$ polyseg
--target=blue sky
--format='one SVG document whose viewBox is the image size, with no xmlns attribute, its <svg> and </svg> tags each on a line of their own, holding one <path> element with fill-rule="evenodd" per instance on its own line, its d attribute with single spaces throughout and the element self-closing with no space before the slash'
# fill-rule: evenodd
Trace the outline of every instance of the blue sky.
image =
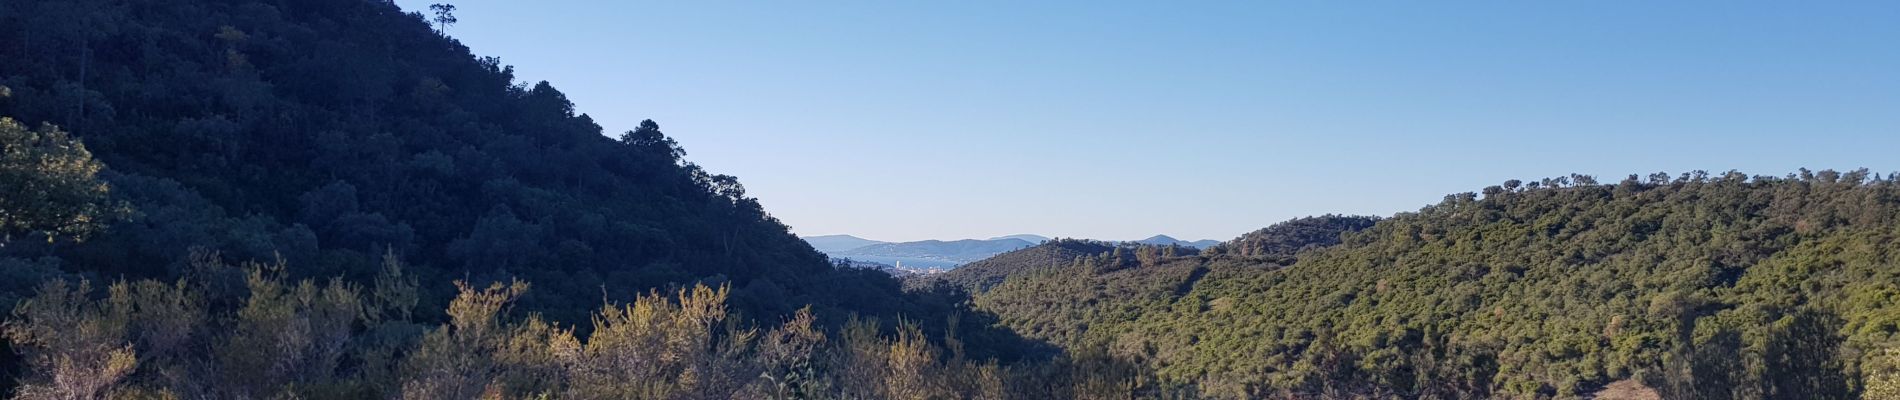
<svg viewBox="0 0 1900 400">
<path fill-rule="evenodd" d="M 1900 171 L 1900 2 L 1604 1 L 1578 2 L 1220 2 L 812 1 L 808 2 L 461 0 L 452 34 L 484 56 L 499 56 L 525 80 L 549 80 L 614 135 L 650 117 L 685 146 L 691 161 L 739 178 L 770 212 L 804 235 L 847 233 L 880 240 L 979 238 L 1016 233 L 1129 240 L 1164 233 L 1187 239 L 1226 239 L 1288 218 L 1327 213 L 1390 215 L 1500 182 L 1581 173 L 1612 181 L 1632 173 L 1735 170 L 1779 176 L 1801 167 Z M 405 9 L 425 10 L 429 2 L 398 0 Z"/>
</svg>

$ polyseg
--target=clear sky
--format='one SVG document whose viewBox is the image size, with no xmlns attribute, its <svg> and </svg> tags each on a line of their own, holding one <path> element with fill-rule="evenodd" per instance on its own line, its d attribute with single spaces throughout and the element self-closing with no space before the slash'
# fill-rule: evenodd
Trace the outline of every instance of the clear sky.
<svg viewBox="0 0 1900 400">
<path fill-rule="evenodd" d="M 1185 239 L 1227 239 L 1290 217 L 1329 213 L 1392 215 L 1513 178 L 1534 179 L 1577 172 L 1613 181 L 1632 173 L 1739 170 L 1752 174 L 1783 175 L 1800 167 L 1900 171 L 1900 1 L 1806 1 L 1187 2 L 855 1 L 668 1 L 454 0 L 461 22 L 448 30 L 481 55 L 501 57 L 524 80 L 549 80 L 614 135 L 651 117 L 688 149 L 688 159 L 716 172 L 735 175 L 777 216 L 803 235 L 847 233 L 879 240 L 982 238 L 1014 233 L 1129 240 L 1164 233 Z M 398 0 L 405 9 L 426 10 L 428 1 Z"/>
</svg>

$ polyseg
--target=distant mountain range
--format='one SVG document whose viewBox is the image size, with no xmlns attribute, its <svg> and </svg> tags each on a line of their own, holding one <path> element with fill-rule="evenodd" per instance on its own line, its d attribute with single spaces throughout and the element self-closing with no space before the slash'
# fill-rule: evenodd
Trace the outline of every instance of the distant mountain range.
<svg viewBox="0 0 1900 400">
<path fill-rule="evenodd" d="M 820 236 L 801 237 L 815 249 L 828 254 L 838 252 L 859 248 L 876 244 L 886 244 L 887 242 L 865 239 L 849 235 L 826 235 Z"/>
<path fill-rule="evenodd" d="M 1050 238 L 1045 236 L 1030 234 L 1018 234 L 1016 235 L 1012 235 L 990 238 L 990 240 L 1013 239 L 1018 239 L 1037 244 L 1051 240 Z"/>
<path fill-rule="evenodd" d="M 1183 241 L 1166 235 L 1157 235 L 1152 237 L 1134 242 L 1144 244 L 1164 246 L 1169 245 L 1177 245 L 1186 247 L 1205 248 L 1215 246 L 1222 242 L 1215 240 Z"/>
<path fill-rule="evenodd" d="M 902 267 L 906 269 L 948 269 L 1008 252 L 1033 246 L 1050 241 L 1049 237 L 1031 234 L 1016 234 L 985 239 L 943 240 L 931 240 L 907 242 L 889 242 L 867 239 L 849 235 L 829 235 L 802 237 L 815 249 L 837 259 L 847 259 Z M 1145 239 L 1130 242 L 1155 245 L 1177 245 L 1186 247 L 1207 248 L 1221 243 L 1214 240 L 1184 241 L 1165 235 L 1158 235 Z"/>
</svg>

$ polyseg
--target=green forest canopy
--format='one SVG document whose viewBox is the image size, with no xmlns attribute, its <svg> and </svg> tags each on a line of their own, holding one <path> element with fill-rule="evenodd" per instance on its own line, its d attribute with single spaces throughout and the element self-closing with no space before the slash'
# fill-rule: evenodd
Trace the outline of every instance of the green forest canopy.
<svg viewBox="0 0 1900 400">
<path fill-rule="evenodd" d="M 1334 246 L 1308 250 L 1288 264 L 1216 254 L 1141 263 L 1107 254 L 1077 260 L 1064 269 L 1016 276 L 976 297 L 977 304 L 1020 333 L 1070 348 L 1101 348 L 1153 369 L 1167 382 L 1195 382 L 1206 395 L 1233 398 L 1328 392 L 1342 396 L 1568 398 L 1589 394 L 1613 382 L 1632 381 L 1656 388 L 1667 398 L 1845 398 L 1894 392 L 1895 336 L 1900 330 L 1900 267 L 1892 250 L 1900 247 L 1900 180 L 1860 172 L 1804 171 L 1784 177 L 1694 173 L 1673 177 L 1660 174 L 1601 185 L 1582 175 L 1522 184 L 1514 180 L 1481 192 L 1450 195 L 1440 204 L 1388 218 Z"/>
<path fill-rule="evenodd" d="M 348 0 L 22 0 L 0 3 L 0 85 L 10 89 L 0 104 L 6 134 L 78 138 L 74 159 L 93 159 L 35 181 L 7 180 L 60 190 L 34 191 L 32 213 L 4 216 L 7 228 L 87 235 L 85 242 L 53 245 L 13 243 L 0 252 L 0 268 L 31 282 L 58 275 L 103 279 L 187 277 L 195 254 L 216 254 L 232 262 L 282 260 L 293 278 L 340 276 L 359 283 L 373 277 L 385 253 L 406 261 L 423 283 L 425 314 L 437 315 L 461 279 L 477 284 L 523 279 L 540 285 L 520 300 L 523 308 L 577 324 L 604 300 L 626 302 L 648 289 L 701 283 L 732 286 L 735 313 L 772 320 L 787 316 L 805 303 L 831 318 L 851 312 L 894 318 L 900 314 L 941 319 L 954 305 L 903 293 L 897 281 L 880 274 L 836 268 L 769 215 L 732 176 L 710 173 L 683 159 L 685 151 L 650 120 L 612 139 L 550 84 L 516 82 L 511 68 L 494 58 L 477 57 L 454 39 L 440 34 L 419 14 L 406 14 L 387 2 Z M 101 184 L 85 187 L 40 185 L 89 179 L 96 173 Z M 19 298 L 32 286 L 20 283 L 0 297 Z M 242 276 L 202 277 L 234 286 Z"/>
<path fill-rule="evenodd" d="M 0 4 L 0 41 L 0 231 L 0 301 L 20 305 L 6 326 L 20 398 L 306 397 L 825 398 L 1265 398 L 1575 398 L 1616 383 L 1656 389 L 1669 398 L 1889 398 L 1900 392 L 1894 336 L 1900 329 L 1900 273 L 1890 252 L 1900 231 L 1900 181 L 1861 170 L 1750 177 L 1739 173 L 1635 176 L 1610 184 L 1582 175 L 1494 186 L 1389 218 L 1329 216 L 1287 221 L 1204 251 L 1060 240 L 902 287 L 881 272 L 834 267 L 765 211 L 733 177 L 703 171 L 651 120 L 613 140 L 549 83 L 522 84 L 497 58 L 480 58 L 423 19 L 383 2 L 347 0 L 18 0 Z"/>
</svg>

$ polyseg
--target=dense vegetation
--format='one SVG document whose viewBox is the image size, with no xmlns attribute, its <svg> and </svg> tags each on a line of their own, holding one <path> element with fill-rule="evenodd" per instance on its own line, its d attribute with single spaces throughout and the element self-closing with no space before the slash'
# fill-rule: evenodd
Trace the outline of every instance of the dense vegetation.
<svg viewBox="0 0 1900 400">
<path fill-rule="evenodd" d="M 1658 391 L 1668 398 L 1898 398 L 1900 386 L 1900 178 L 1853 170 L 1750 177 L 1739 173 L 1634 176 L 1610 185 L 1582 176 L 1502 184 L 1389 218 L 1326 216 L 1284 222 L 1199 252 L 1182 247 L 1058 240 L 901 285 L 883 272 L 833 266 L 750 199 L 735 178 L 700 170 L 651 120 L 613 140 L 548 83 L 520 84 L 498 59 L 479 58 L 422 19 L 379 0 L 14 0 L 0 3 L 0 278 L 0 302 L 17 307 L 4 326 L 13 397 L 29 399 L 294 398 L 1271 398 L 1575 398 L 1609 388 Z M 1021 339 L 1017 333 L 1060 346 L 1062 353 Z"/>
<path fill-rule="evenodd" d="M 824 330 L 838 331 L 854 318 L 910 321 L 936 343 L 952 343 L 967 359 L 1012 361 L 1032 347 L 943 292 L 904 292 L 899 281 L 882 272 L 835 267 L 763 210 L 733 177 L 710 173 L 684 160 L 685 150 L 650 121 L 612 139 L 548 83 L 520 84 L 497 58 L 479 58 L 423 19 L 386 2 L 353 0 L 21 0 L 0 2 L 0 162 L 0 277 L 0 303 L 23 304 L 10 332 L 4 371 L 29 379 L 12 394 L 27 398 L 92 398 L 46 384 L 130 382 L 138 387 L 190 396 L 239 397 L 294 393 L 304 396 L 356 398 L 356 393 L 395 393 L 381 364 L 427 363 L 416 341 L 432 340 L 424 328 L 455 322 L 458 281 L 472 288 L 524 280 L 537 288 L 508 296 L 518 311 L 588 340 L 601 304 L 632 304 L 651 290 L 705 286 L 729 288 L 722 297 L 736 323 L 766 327 L 808 309 Z M 374 313 L 369 288 L 391 260 L 400 260 L 417 288 L 400 318 Z M 268 317 L 316 338 L 248 334 L 253 303 L 268 301 L 277 313 L 307 309 L 314 315 Z M 207 265 L 272 264 L 271 280 L 319 283 L 260 293 L 256 271 Z M 267 345 L 323 347 L 310 353 L 260 353 L 247 363 L 210 358 Z M 283 371 L 236 371 L 307 363 L 321 365 L 268 380 L 221 373 L 289 374 Z M 354 358 L 357 346 L 397 349 L 398 361 Z M 129 315 L 180 309 L 154 321 L 118 323 L 105 314 Z M 107 282 L 134 297 L 76 290 L 80 282 Z M 901 324 L 884 324 L 881 334 L 896 335 Z M 44 282 L 62 282 L 67 291 L 40 288 Z M 407 329 L 384 329 L 387 321 L 405 321 Z M 365 387 L 343 379 L 379 379 Z"/>
<path fill-rule="evenodd" d="M 1894 393 L 1896 333 L 1900 333 L 1900 230 L 1900 181 L 1863 172 L 1804 171 L 1784 177 L 1751 177 L 1738 173 L 1635 176 L 1607 185 L 1581 175 L 1525 184 L 1516 180 L 1475 193 L 1452 195 L 1439 204 L 1387 219 L 1335 246 L 1308 250 L 1286 267 L 1215 253 L 1107 270 L 1081 266 L 1015 277 L 977 299 L 1020 332 L 1073 348 L 1104 348 L 1155 369 L 1165 381 L 1198 383 L 1204 393 L 1215 397 L 1346 396 L 1458 398 L 1479 397 L 1576 397 L 1618 381 L 1652 387 L 1668 398 L 1843 398 Z"/>
<path fill-rule="evenodd" d="M 1291 259 L 1304 250 L 1335 245 L 1341 242 L 1343 233 L 1360 231 L 1373 226 L 1380 218 L 1363 216 L 1324 215 L 1315 217 L 1304 217 L 1277 223 L 1269 227 L 1244 234 L 1237 238 L 1209 248 L 1207 255 L 1230 255 L 1253 258 Z"/>
<path fill-rule="evenodd" d="M 1301 250 L 1330 246 L 1340 243 L 1342 234 L 1366 229 L 1378 221 L 1378 217 L 1329 215 L 1297 218 L 1244 234 L 1230 241 L 1198 250 L 1176 244 L 1158 244 L 1138 242 L 1114 242 L 1060 238 L 1047 241 L 1039 245 L 1005 253 L 986 259 L 970 263 L 940 274 L 912 277 L 906 281 L 907 286 L 915 288 L 946 285 L 973 293 L 983 293 L 1004 282 L 1007 277 L 1035 275 L 1077 268 L 1091 270 L 1121 269 L 1129 262 L 1152 265 L 1163 259 L 1170 259 L 1195 253 L 1205 256 L 1227 256 L 1277 264 L 1289 263 Z M 1168 239 L 1166 243 L 1182 243 Z"/>
<path fill-rule="evenodd" d="M 0 197 L 0 236 L 0 245 L 11 239 L 12 232 L 38 232 L 52 238 L 86 236 L 98 227 L 112 210 L 104 199 L 108 190 L 96 177 L 102 167 L 81 144 L 73 140 L 64 132 L 49 124 L 31 130 L 8 117 L 0 117 L 0 149 L 0 186 L 8 194 Z M 0 99 L 7 97 L 5 87 L 0 85 Z"/>
<path fill-rule="evenodd" d="M 1032 272 L 1044 268 L 1066 264 L 1080 257 L 1089 256 L 1109 251 L 1114 246 L 1106 242 L 1076 239 L 1059 239 L 1048 241 L 1040 245 L 1008 252 L 986 259 L 966 264 L 947 272 L 910 279 L 907 284 L 913 287 L 926 287 L 942 284 L 947 284 L 966 291 L 979 292 L 1002 282 L 1007 276 Z"/>
<path fill-rule="evenodd" d="M 603 299 L 623 302 L 650 288 L 700 283 L 731 286 L 735 313 L 777 319 L 808 303 L 835 321 L 848 311 L 893 318 L 900 314 L 938 320 L 953 312 L 954 300 L 904 295 L 898 282 L 879 273 L 837 268 L 769 216 L 733 177 L 709 173 L 683 159 L 684 150 L 650 121 L 612 139 L 549 83 L 520 83 L 497 58 L 481 58 L 432 28 L 421 14 L 406 14 L 387 2 L 354 0 L 16 0 L 0 4 L 0 116 L 16 120 L 0 126 L 0 133 L 25 142 L 73 136 L 105 167 L 77 165 L 47 174 L 97 174 L 104 184 L 9 193 L 5 200 L 88 208 L 61 226 L 23 232 L 25 236 L 87 232 L 84 242 L 55 243 L 18 237 L 0 250 L 0 273 L 12 277 L 0 299 L 18 299 L 41 280 L 57 277 L 172 279 L 189 275 L 193 251 L 219 254 L 231 261 L 284 261 L 292 278 L 339 277 L 361 283 L 374 276 L 385 253 L 399 256 L 423 282 L 423 313 L 438 318 L 458 279 L 480 284 L 520 279 L 539 284 L 520 304 L 560 322 L 583 323 Z M 41 213 L 0 216 L 8 229 L 46 221 Z M 241 275 L 206 279 L 240 283 Z"/>
<path fill-rule="evenodd" d="M 531 286 L 519 280 L 479 287 L 460 280 L 440 323 L 419 316 L 420 284 L 393 252 L 384 254 L 374 278 L 361 284 L 338 278 L 291 281 L 284 261 L 230 265 L 224 256 L 201 248 L 192 254 L 184 279 L 120 281 L 99 293 L 89 281 L 54 278 L 41 283 L 0 328 L 23 368 L 10 397 L 22 399 L 333 398 L 469 399 L 557 398 L 751 399 L 840 398 L 942 399 L 1192 397 L 1192 386 L 1164 386 L 1139 367 L 1095 351 L 1002 365 L 994 356 L 980 356 L 964 336 L 963 314 L 951 314 L 935 340 L 913 319 L 886 326 L 876 318 L 849 317 L 836 329 L 825 329 L 809 308 L 798 310 L 773 329 L 762 330 L 728 312 L 729 287 L 695 286 L 667 295 L 651 291 L 626 304 L 609 303 L 590 314 L 591 325 L 576 326 L 510 310 Z M 96 179 L 100 166 L 83 146 L 52 127 L 29 131 L 7 119 L 0 119 L 0 154 L 10 155 L 0 171 L 6 231 L 43 235 L 53 244 L 74 244 L 90 232 L 69 229 L 95 218 L 109 188 Z M 241 276 L 239 283 L 211 278 Z"/>
<path fill-rule="evenodd" d="M 29 399 L 326 398 L 475 399 L 562 398 L 597 399 L 704 399 L 877 398 L 900 399 L 1106 398 L 1173 396 L 1132 365 L 1089 354 L 1042 363 L 1008 367 L 969 358 L 954 334 L 941 346 L 932 343 L 914 323 L 899 323 L 891 335 L 877 319 L 852 319 L 834 333 L 827 333 L 808 310 L 800 310 L 774 328 L 762 330 L 733 322 L 726 311 L 729 289 L 698 286 L 669 295 L 651 292 L 628 304 L 609 305 L 596 311 L 587 335 L 535 315 L 509 316 L 510 305 L 531 289 L 523 281 L 479 287 L 458 283 L 459 293 L 447 306 L 448 321 L 436 325 L 411 320 L 418 295 L 415 281 L 392 259 L 372 285 L 362 286 L 336 280 L 291 282 L 281 278 L 282 265 L 229 266 L 206 256 L 194 268 L 231 271 L 247 275 L 240 298 L 217 298 L 201 281 L 113 283 L 99 299 L 88 283 L 56 280 L 43 285 L 6 326 L 8 338 L 20 347 L 30 369 L 15 397 Z"/>
</svg>

